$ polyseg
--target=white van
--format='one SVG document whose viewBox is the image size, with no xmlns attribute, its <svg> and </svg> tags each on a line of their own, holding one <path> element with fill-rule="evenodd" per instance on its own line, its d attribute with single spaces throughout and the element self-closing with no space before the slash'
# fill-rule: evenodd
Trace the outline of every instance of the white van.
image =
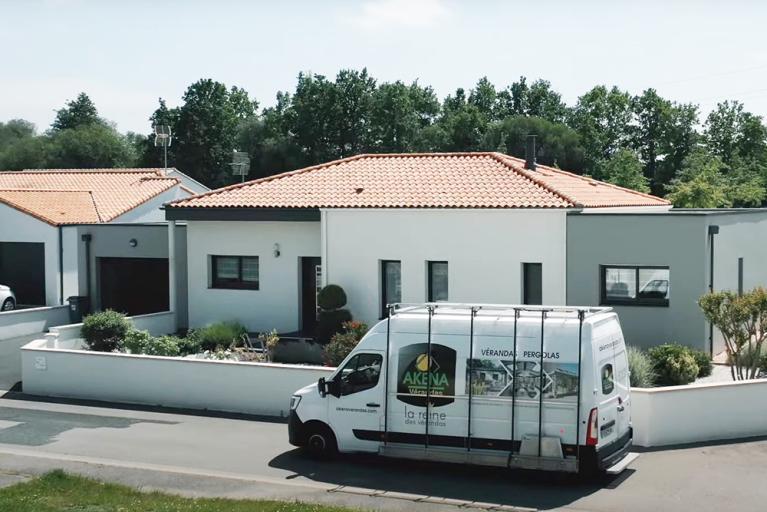
<svg viewBox="0 0 767 512">
<path fill-rule="evenodd" d="M 617 315 L 608 308 L 545 307 L 432 303 L 415 305 L 400 304 L 389 306 L 389 316 L 370 330 L 330 378 L 298 390 L 292 398 L 289 425 L 289 441 L 319 456 L 336 452 L 369 452 L 396 457 L 498 466 L 591 473 L 624 464 L 632 442 L 628 365 L 625 344 Z"/>
</svg>

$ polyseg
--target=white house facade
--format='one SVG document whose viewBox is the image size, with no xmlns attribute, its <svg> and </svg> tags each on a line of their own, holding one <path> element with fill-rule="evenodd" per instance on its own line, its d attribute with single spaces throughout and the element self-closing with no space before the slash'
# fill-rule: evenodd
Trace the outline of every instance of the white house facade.
<svg viewBox="0 0 767 512">
<path fill-rule="evenodd" d="M 542 304 L 559 305 L 567 303 L 567 214 L 587 210 L 616 211 L 666 211 L 671 205 L 661 199 L 495 153 L 465 153 L 461 154 L 363 155 L 228 187 L 166 205 L 167 220 L 187 223 L 189 325 L 193 328 L 222 320 L 238 320 L 256 333 L 270 330 L 311 335 L 316 319 L 316 292 L 323 284 L 338 284 L 345 290 L 353 318 L 372 324 L 383 316 L 386 303 L 433 301 Z"/>
</svg>

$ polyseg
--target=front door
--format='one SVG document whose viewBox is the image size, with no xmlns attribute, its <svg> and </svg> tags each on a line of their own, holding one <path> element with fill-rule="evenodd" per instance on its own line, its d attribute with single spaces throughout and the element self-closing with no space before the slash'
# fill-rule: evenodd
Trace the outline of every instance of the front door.
<svg viewBox="0 0 767 512">
<path fill-rule="evenodd" d="M 382 417 L 384 406 L 384 391 L 385 377 L 382 373 L 384 352 L 367 349 L 351 357 L 338 372 L 335 378 L 340 379 L 340 397 L 328 395 L 328 414 L 331 426 L 336 436 L 339 448 L 344 451 L 360 451 L 377 452 L 380 443 L 382 428 Z"/>
<path fill-rule="evenodd" d="M 318 315 L 317 295 L 321 286 L 322 281 L 321 276 L 321 258 L 317 257 L 301 257 L 301 291 L 300 306 L 301 322 L 300 322 L 302 334 L 306 336 L 313 337 L 316 330 Z"/>
</svg>

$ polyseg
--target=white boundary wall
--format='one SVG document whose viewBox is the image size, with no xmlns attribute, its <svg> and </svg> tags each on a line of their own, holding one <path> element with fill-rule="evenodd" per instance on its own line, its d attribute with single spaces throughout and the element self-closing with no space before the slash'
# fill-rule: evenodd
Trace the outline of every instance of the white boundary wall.
<svg viewBox="0 0 767 512">
<path fill-rule="evenodd" d="M 38 395 L 183 408 L 202 409 L 270 416 L 287 417 L 289 410 L 289 400 L 294 391 L 332 373 L 333 368 L 310 366 L 201 360 L 46 348 L 47 340 L 35 340 L 22 348 L 22 377 L 24 394 Z"/>
<path fill-rule="evenodd" d="M 741 438 L 767 435 L 767 379 L 738 382 L 701 384 L 646 389 L 631 388 L 632 422 L 634 430 L 634 444 L 647 447 Z"/>
<path fill-rule="evenodd" d="M 30 335 L 38 333 L 42 333 L 55 326 L 63 324 L 69 320 L 68 305 L 44 307 L 26 309 L 21 309 L 0 313 L 0 340 L 13 338 Z"/>
<path fill-rule="evenodd" d="M 139 315 L 127 318 L 133 325 L 136 329 L 148 331 L 152 335 L 156 336 L 176 333 L 174 312 L 162 312 Z M 82 323 L 61 325 L 50 328 L 49 342 L 64 342 L 70 340 L 77 340 L 81 339 L 81 333 Z"/>
</svg>

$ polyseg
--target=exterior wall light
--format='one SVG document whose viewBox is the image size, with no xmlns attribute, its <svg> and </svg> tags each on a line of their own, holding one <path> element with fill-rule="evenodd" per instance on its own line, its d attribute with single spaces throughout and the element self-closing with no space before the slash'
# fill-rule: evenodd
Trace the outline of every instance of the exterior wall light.
<svg viewBox="0 0 767 512">
<path fill-rule="evenodd" d="M 273 249 L 273 253 L 275 258 L 276 258 L 280 257 L 281 253 L 280 249 L 280 245 L 277 243 L 275 243 Z"/>
<path fill-rule="evenodd" d="M 133 238 L 129 240 L 129 243 L 130 247 L 134 248 L 137 247 L 138 243 L 137 239 Z"/>
</svg>

